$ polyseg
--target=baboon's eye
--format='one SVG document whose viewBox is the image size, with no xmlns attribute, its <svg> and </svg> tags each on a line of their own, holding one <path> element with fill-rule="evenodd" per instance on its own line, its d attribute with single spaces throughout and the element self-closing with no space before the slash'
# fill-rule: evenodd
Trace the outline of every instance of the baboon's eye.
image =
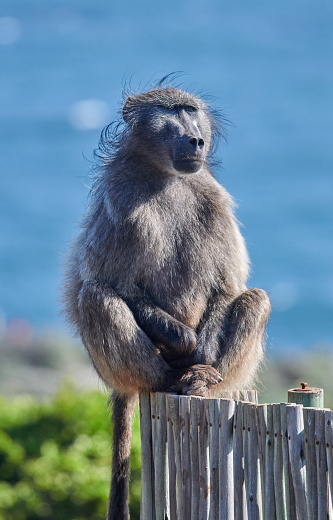
<svg viewBox="0 0 333 520">
<path fill-rule="evenodd" d="M 193 106 L 189 105 L 174 105 L 172 109 L 170 110 L 173 110 L 177 112 L 179 112 L 182 110 L 183 110 L 189 113 L 192 112 L 196 112 L 197 110 L 198 109 Z"/>
</svg>

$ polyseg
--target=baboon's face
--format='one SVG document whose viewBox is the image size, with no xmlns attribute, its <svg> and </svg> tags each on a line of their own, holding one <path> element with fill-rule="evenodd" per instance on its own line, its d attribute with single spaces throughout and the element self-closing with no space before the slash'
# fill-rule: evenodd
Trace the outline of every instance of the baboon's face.
<svg viewBox="0 0 333 520">
<path fill-rule="evenodd" d="M 208 117 L 204 111 L 188 105 L 171 108 L 166 108 L 162 106 L 150 106 L 145 108 L 139 120 L 136 130 L 136 141 L 138 136 L 138 130 L 141 135 L 139 150 L 152 165 L 165 172 L 179 175 L 196 173 L 201 169 L 206 159 L 211 139 L 211 125 Z"/>
</svg>

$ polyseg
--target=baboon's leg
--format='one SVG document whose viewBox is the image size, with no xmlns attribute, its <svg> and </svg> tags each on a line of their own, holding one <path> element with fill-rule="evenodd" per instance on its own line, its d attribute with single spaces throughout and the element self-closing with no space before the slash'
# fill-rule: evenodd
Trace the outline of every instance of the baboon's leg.
<svg viewBox="0 0 333 520">
<path fill-rule="evenodd" d="M 223 378 L 220 389 L 226 388 L 229 391 L 242 388 L 247 388 L 254 378 L 264 353 L 264 341 L 265 329 L 269 316 L 271 307 L 267 293 L 260 289 L 252 289 L 244 292 L 229 305 L 226 320 L 225 336 L 221 344 L 221 349 L 218 357 L 213 365 L 220 371 Z"/>
<path fill-rule="evenodd" d="M 157 391 L 169 391 L 182 392 L 183 387 L 200 378 L 210 384 L 216 384 L 220 377 L 214 368 L 200 365 L 183 368 L 171 368 L 163 358 L 160 351 L 137 324 L 132 313 L 127 305 L 109 285 L 96 282 L 85 282 L 79 296 L 80 333 L 84 344 L 88 351 L 97 371 L 106 384 L 114 388 L 121 393 L 129 393 Z"/>
<path fill-rule="evenodd" d="M 107 520 L 129 520 L 129 514 L 128 501 L 129 481 L 130 451 L 131 447 L 132 422 L 135 404 L 137 398 L 136 394 L 131 395 L 119 394 L 115 391 L 112 396 L 113 445 L 112 462 L 112 472 L 111 487 L 108 508 Z"/>
<path fill-rule="evenodd" d="M 198 330 L 198 340 L 196 348 L 186 361 L 171 363 L 172 366 L 185 366 L 189 364 L 201 363 L 215 366 L 223 378 L 223 382 L 219 386 L 219 390 L 233 391 L 234 389 L 245 388 L 250 384 L 254 377 L 259 364 L 263 356 L 263 349 L 265 328 L 270 312 L 270 302 L 266 292 L 260 289 L 252 289 L 245 292 L 227 304 L 224 296 L 217 296 L 210 302 L 205 316 Z M 189 393 L 197 391 L 198 382 L 189 389 Z"/>
</svg>

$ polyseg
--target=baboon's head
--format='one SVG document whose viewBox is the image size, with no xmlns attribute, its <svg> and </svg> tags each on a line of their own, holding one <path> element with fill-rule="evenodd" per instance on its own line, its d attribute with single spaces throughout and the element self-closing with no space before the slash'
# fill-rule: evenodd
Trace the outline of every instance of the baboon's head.
<svg viewBox="0 0 333 520">
<path fill-rule="evenodd" d="M 124 121 L 128 124 L 130 131 L 129 137 L 130 147 L 134 154 L 142 157 L 145 161 L 158 170 L 173 174 L 190 174 L 198 172 L 206 162 L 212 139 L 212 117 L 205 103 L 200 99 L 184 91 L 171 87 L 155 89 L 141 94 L 128 96 L 124 104 L 122 113 Z"/>
</svg>

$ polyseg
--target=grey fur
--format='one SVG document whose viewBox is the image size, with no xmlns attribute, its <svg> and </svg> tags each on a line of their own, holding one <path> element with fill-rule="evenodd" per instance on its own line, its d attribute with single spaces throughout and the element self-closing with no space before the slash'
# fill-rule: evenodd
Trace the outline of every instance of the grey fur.
<svg viewBox="0 0 333 520">
<path fill-rule="evenodd" d="M 114 420 L 124 425 L 122 434 L 118 427 L 114 442 L 113 480 L 107 519 L 128 519 L 127 499 L 128 469 L 124 476 L 119 468 L 128 468 L 130 419 L 126 418 L 138 392 L 173 391 L 190 395 L 227 395 L 235 389 L 247 388 L 251 385 L 262 357 L 264 332 L 271 308 L 266 291 L 246 288 L 249 265 L 248 255 L 234 215 L 233 201 L 224 188 L 217 183 L 210 170 L 212 143 L 216 140 L 218 120 L 203 100 L 184 91 L 162 84 L 157 89 L 126 97 L 122 112 L 124 123 L 102 139 L 103 166 L 94 186 L 90 207 L 68 259 L 66 281 L 64 291 L 66 313 L 80 335 L 98 373 L 105 383 L 114 389 Z M 121 506 L 114 496 L 121 496 Z"/>
</svg>

